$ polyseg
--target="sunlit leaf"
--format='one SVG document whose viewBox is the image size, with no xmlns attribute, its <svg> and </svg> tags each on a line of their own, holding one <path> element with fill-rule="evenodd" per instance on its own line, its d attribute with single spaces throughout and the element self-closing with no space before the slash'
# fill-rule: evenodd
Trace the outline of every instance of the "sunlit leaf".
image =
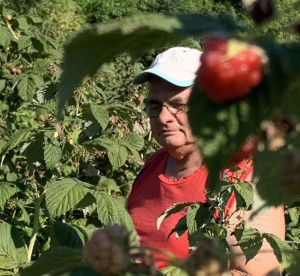
<svg viewBox="0 0 300 276">
<path fill-rule="evenodd" d="M 210 217 L 210 213 L 208 207 L 203 204 L 204 203 L 199 202 L 197 203 L 195 203 L 189 207 L 187 214 L 187 223 L 189 234 L 192 234 L 202 227 L 208 221 Z"/>
<path fill-rule="evenodd" d="M 97 204 L 97 211 L 99 220 L 106 225 L 120 224 L 124 224 L 126 225 L 128 229 L 133 229 L 133 225 L 132 220 L 129 214 L 125 208 L 125 203 L 124 205 L 116 199 L 106 193 L 97 191 L 96 191 L 92 194 L 95 196 Z"/>
<path fill-rule="evenodd" d="M 173 214 L 177 213 L 187 206 L 189 206 L 193 204 L 193 202 L 184 202 L 180 203 L 177 203 L 171 206 L 167 209 L 158 217 L 157 222 L 157 229 L 159 230 L 161 224 L 163 220 Z"/>
<path fill-rule="evenodd" d="M 250 260 L 258 253 L 261 248 L 263 241 L 263 239 L 261 235 L 256 229 L 252 228 L 248 225 L 247 225 L 242 228 L 235 229 L 234 234 L 238 242 L 238 243 L 246 257 L 246 263 Z"/>
<path fill-rule="evenodd" d="M 263 232 L 262 237 L 266 239 L 271 246 L 279 262 L 281 262 L 283 267 L 288 267 L 294 260 L 296 256 L 296 252 L 292 250 L 292 248 L 284 241 L 280 239 L 280 238 L 273 234 L 268 233 L 264 233 Z"/>
<path fill-rule="evenodd" d="M 85 187 L 83 182 L 77 179 L 66 178 L 61 180 L 49 182 L 46 187 L 46 205 L 49 212 L 50 218 L 54 218 L 63 214 L 68 211 L 72 210 L 84 197 L 89 190 Z"/>
</svg>

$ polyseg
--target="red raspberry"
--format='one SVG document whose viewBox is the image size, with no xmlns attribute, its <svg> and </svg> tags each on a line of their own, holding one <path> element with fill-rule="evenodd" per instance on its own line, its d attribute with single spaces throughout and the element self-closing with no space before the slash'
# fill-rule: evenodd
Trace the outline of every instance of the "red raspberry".
<svg viewBox="0 0 300 276">
<path fill-rule="evenodd" d="M 233 39 L 229 39 L 224 37 L 212 36 L 207 39 L 204 46 L 204 51 L 200 58 L 201 62 L 201 65 L 198 71 L 197 83 L 203 89 L 210 99 L 216 102 L 222 102 L 236 99 L 242 97 L 249 92 L 251 88 L 259 84 L 263 76 L 263 64 L 265 63 L 266 57 L 262 49 L 256 46 L 252 45 Z"/>
<path fill-rule="evenodd" d="M 259 141 L 257 137 L 253 135 L 252 135 L 247 138 L 246 142 L 242 145 L 238 151 L 238 152 L 231 156 L 230 160 L 230 164 L 237 164 L 244 160 L 245 159 L 249 158 L 255 151 L 258 145 Z"/>
<path fill-rule="evenodd" d="M 85 260 L 92 266 L 95 271 L 111 276 L 115 276 L 119 275 L 128 269 L 130 263 L 129 248 L 129 236 L 125 227 L 120 225 L 114 225 L 97 230 L 94 232 L 90 239 L 85 245 L 83 251 L 83 255 Z"/>
</svg>

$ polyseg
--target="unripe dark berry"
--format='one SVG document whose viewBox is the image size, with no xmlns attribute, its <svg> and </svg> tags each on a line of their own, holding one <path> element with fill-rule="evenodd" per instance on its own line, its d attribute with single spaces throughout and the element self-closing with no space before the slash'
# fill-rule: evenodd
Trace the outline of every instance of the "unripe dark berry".
<svg viewBox="0 0 300 276">
<path fill-rule="evenodd" d="M 16 68 L 12 68 L 11 70 L 11 74 L 15 75 L 17 71 L 17 69 Z"/>
</svg>

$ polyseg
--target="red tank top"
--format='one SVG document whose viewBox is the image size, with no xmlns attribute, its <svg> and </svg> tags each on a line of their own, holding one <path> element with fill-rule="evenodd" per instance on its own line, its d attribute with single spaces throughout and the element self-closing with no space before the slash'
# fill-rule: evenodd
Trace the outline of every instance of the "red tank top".
<svg viewBox="0 0 300 276">
<path fill-rule="evenodd" d="M 168 153 L 165 149 L 161 149 L 149 157 L 149 158 L 134 183 L 130 194 L 128 198 L 127 207 L 131 216 L 137 232 L 140 238 L 141 245 L 164 249 L 174 254 L 180 258 L 185 258 L 188 256 L 189 246 L 188 242 L 187 231 L 179 237 L 174 234 L 169 236 L 170 232 L 176 225 L 179 219 L 186 214 L 187 209 L 172 215 L 164 219 L 158 231 L 157 226 L 157 219 L 163 212 L 175 203 L 184 202 L 204 202 L 207 200 L 205 192 L 208 171 L 205 164 L 192 173 L 182 178 L 176 179 L 168 179 L 164 174 Z M 157 267 L 162 268 L 168 264 L 166 256 L 153 251 Z M 234 202 L 234 197 L 226 204 L 229 209 Z"/>
</svg>

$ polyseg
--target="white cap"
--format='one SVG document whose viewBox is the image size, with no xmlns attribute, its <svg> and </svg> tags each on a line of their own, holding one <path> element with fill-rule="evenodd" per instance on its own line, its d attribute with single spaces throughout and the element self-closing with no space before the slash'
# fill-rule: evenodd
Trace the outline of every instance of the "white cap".
<svg viewBox="0 0 300 276">
<path fill-rule="evenodd" d="M 133 84 L 141 84 L 148 81 L 149 74 L 154 74 L 177 86 L 186 87 L 193 85 L 197 75 L 196 74 L 200 66 L 200 57 L 202 52 L 198 50 L 185 47 L 175 47 L 169 49 L 162 53 L 157 56 L 149 68 L 136 76 L 133 80 Z"/>
</svg>

